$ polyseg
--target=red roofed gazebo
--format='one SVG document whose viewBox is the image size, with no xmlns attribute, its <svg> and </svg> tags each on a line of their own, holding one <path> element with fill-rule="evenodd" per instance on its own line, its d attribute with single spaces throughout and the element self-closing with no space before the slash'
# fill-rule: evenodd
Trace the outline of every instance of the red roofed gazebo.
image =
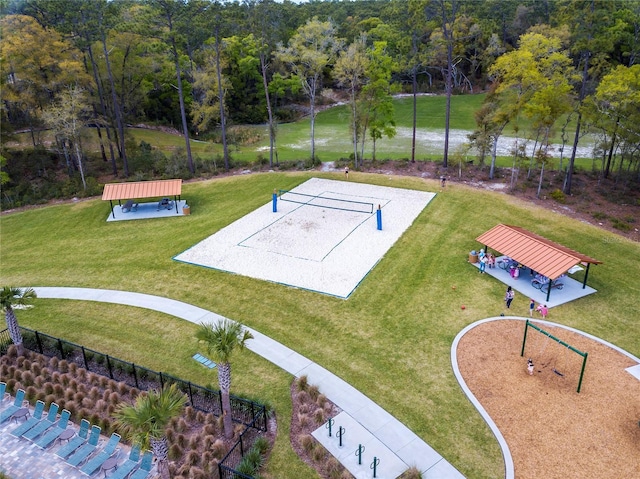
<svg viewBox="0 0 640 479">
<path fill-rule="evenodd" d="M 600 264 L 602 262 L 547 239 L 518 226 L 500 224 L 476 238 L 477 241 L 492 249 L 547 277 L 552 281 L 565 274 L 578 265 L 584 265 L 586 269 L 582 287 L 586 286 L 590 264 Z M 550 287 L 546 297 L 548 301 L 551 289 Z"/>
<path fill-rule="evenodd" d="M 113 201 L 117 200 L 119 205 L 121 205 L 121 200 L 135 200 L 147 198 L 168 198 L 173 197 L 176 211 L 178 213 L 178 205 L 181 195 L 182 179 L 172 179 L 168 180 L 162 180 L 120 183 L 109 183 L 105 184 L 102 197 L 102 200 L 110 200 L 111 214 L 115 217 L 113 209 Z"/>
</svg>

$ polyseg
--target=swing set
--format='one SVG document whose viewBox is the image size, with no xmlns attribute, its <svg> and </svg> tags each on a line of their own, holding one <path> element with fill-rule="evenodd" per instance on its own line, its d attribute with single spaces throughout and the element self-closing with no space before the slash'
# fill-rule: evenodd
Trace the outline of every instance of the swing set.
<svg viewBox="0 0 640 479">
<path fill-rule="evenodd" d="M 528 329 L 531 328 L 541 333 L 551 340 L 555 341 L 566 348 L 566 352 L 572 351 L 579 355 L 583 358 L 581 370 L 577 388 L 577 393 L 579 393 L 583 379 L 588 353 L 582 352 L 565 342 L 554 336 L 548 332 L 534 324 L 528 320 L 526 322 L 521 353 L 521 357 L 524 357 L 525 346 L 527 338 Z M 564 377 L 564 373 L 553 366 L 553 372 L 559 376 Z M 546 348 L 546 343 L 544 347 Z"/>
</svg>

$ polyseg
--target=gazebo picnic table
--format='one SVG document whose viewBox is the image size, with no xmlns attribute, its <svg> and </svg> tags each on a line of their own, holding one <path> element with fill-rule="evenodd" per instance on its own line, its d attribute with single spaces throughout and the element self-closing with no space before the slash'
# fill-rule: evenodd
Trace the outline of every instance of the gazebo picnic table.
<svg viewBox="0 0 640 479">
<path fill-rule="evenodd" d="M 112 202 L 117 201 L 122 213 L 126 213 L 137 210 L 138 205 L 138 200 L 149 198 L 159 198 L 158 205 L 158 209 L 165 208 L 170 204 L 172 209 L 175 205 L 176 214 L 180 214 L 178 207 L 181 196 L 182 179 L 172 179 L 168 180 L 163 180 L 132 182 L 118 183 L 109 183 L 105 184 L 102 197 L 103 201 L 110 200 L 111 214 L 115 219 L 114 204 Z M 122 201 L 126 202 L 122 206 Z M 173 197 L 173 201 L 169 200 Z"/>
<path fill-rule="evenodd" d="M 506 256 L 516 262 L 547 278 L 549 282 L 546 298 L 548 302 L 554 281 L 566 274 L 579 270 L 582 266 L 586 267 L 582 288 L 586 288 L 590 264 L 602 264 L 602 262 L 547 239 L 518 226 L 499 224 L 475 239 L 484 246 L 486 252 L 489 248 Z"/>
</svg>

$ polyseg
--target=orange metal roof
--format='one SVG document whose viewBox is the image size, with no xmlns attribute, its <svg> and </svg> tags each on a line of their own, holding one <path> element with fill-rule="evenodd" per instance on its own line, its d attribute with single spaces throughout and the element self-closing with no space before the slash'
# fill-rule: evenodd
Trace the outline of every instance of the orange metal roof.
<svg viewBox="0 0 640 479">
<path fill-rule="evenodd" d="M 512 258 L 520 263 L 553 280 L 564 274 L 571 268 L 580 263 L 602 264 L 601 262 L 516 226 L 500 224 L 475 239 L 482 244 Z"/>
<path fill-rule="evenodd" d="M 181 196 L 182 179 L 172 179 L 170 180 L 146 181 L 139 182 L 111 183 L 105 184 L 102 197 L 102 200 L 142 199 L 141 198 Z"/>
</svg>

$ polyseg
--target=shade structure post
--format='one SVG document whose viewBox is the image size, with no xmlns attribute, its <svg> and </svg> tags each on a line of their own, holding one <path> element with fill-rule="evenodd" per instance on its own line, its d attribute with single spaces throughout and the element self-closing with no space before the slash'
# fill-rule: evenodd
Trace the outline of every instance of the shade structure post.
<svg viewBox="0 0 640 479">
<path fill-rule="evenodd" d="M 272 195 L 272 212 L 276 213 L 277 211 L 277 193 L 275 189 Z"/>
<path fill-rule="evenodd" d="M 381 207 L 379 204 L 376 212 L 377 216 L 377 230 L 382 230 L 382 218 Z"/>
</svg>

